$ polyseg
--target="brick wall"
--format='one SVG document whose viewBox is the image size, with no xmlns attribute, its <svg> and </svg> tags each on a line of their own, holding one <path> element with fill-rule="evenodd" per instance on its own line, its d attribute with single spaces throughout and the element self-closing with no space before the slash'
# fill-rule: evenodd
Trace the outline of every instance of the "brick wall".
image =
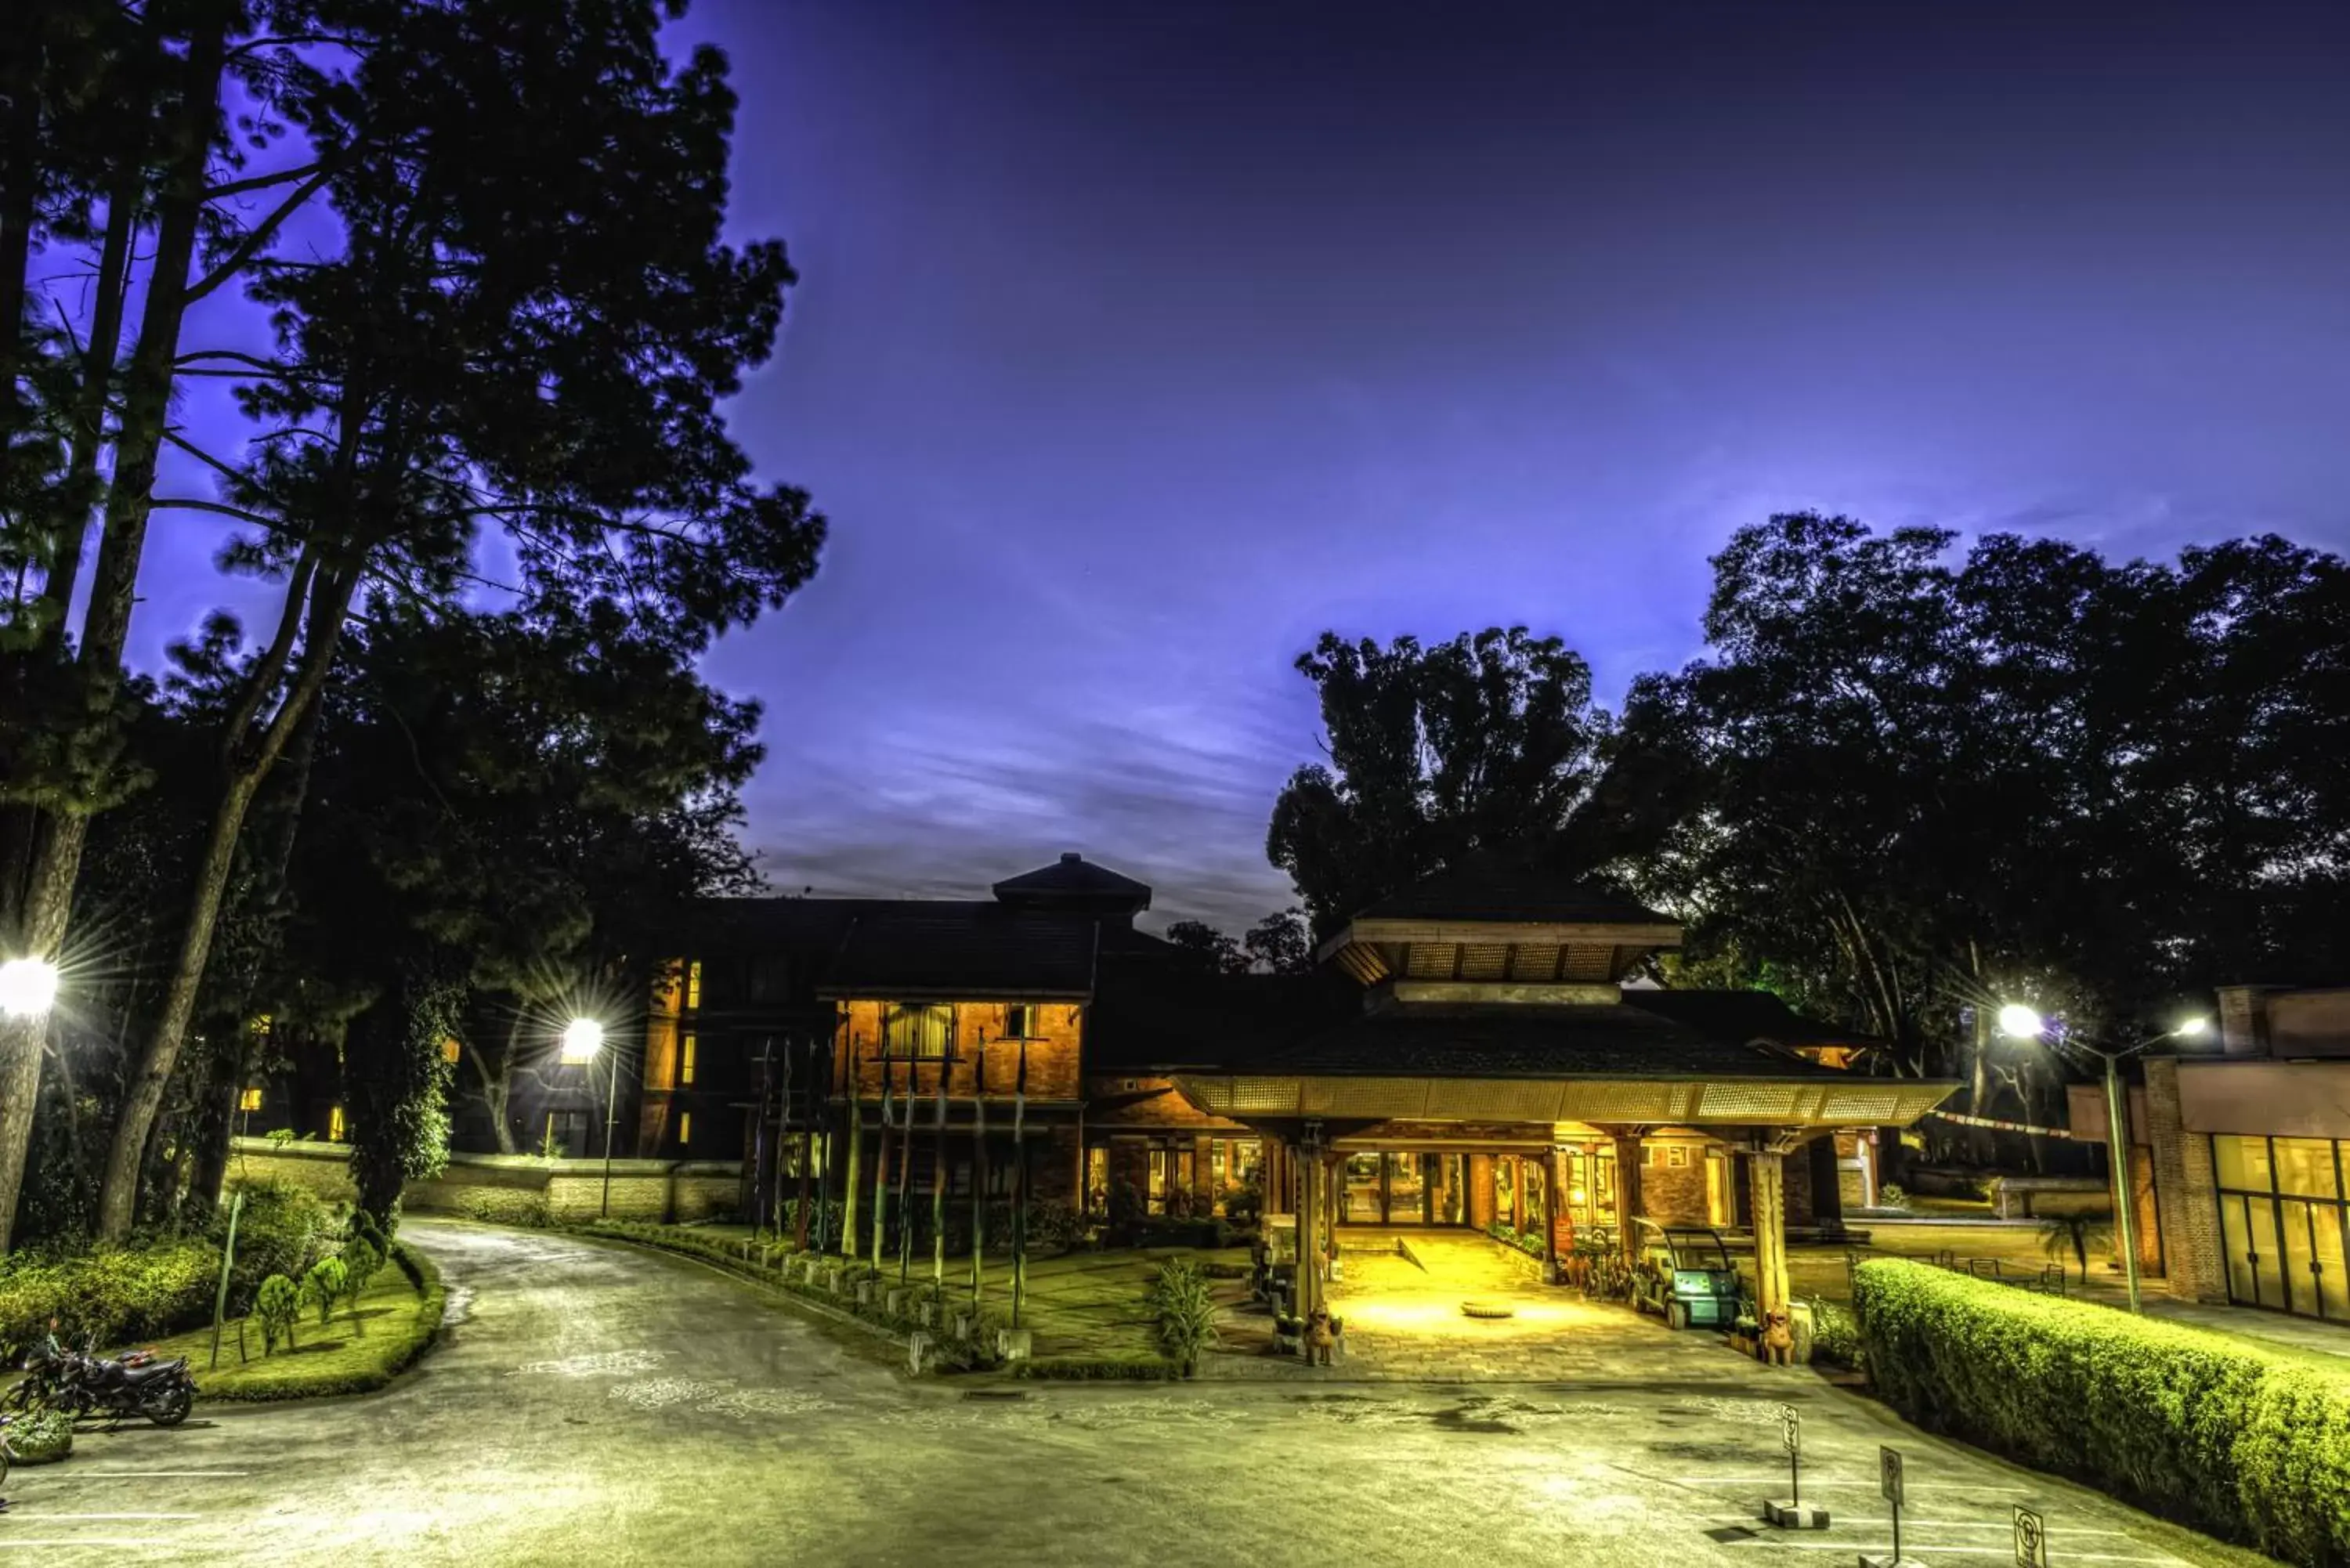
<svg viewBox="0 0 2350 1568">
<path fill-rule="evenodd" d="M 1642 1168 L 1642 1216 L 1664 1224 L 1705 1224 L 1708 1220 L 1707 1183 L 1703 1144 L 1696 1140 L 1650 1138 L 1647 1144 L 1650 1162 Z M 1671 1165 L 1671 1149 L 1685 1149 L 1685 1164 L 1678 1167 Z"/>
<path fill-rule="evenodd" d="M 2181 1116 L 2177 1061 L 2153 1056 L 2146 1061 L 2147 1123 L 2152 1144 L 2151 1174 L 2157 1190 L 2168 1288 L 2173 1294 L 2190 1301 L 2224 1302 L 2227 1296 L 2224 1250 L 2219 1224 L 2216 1181 L 2208 1137 L 2184 1130 Z"/>
<path fill-rule="evenodd" d="M 1010 1099 L 1018 1079 L 1023 1043 L 1003 1039 L 1005 1006 L 1002 1003 L 977 1002 L 954 1004 L 953 1052 L 958 1060 L 949 1077 L 948 1095 L 969 1098 L 983 1082 L 989 1097 Z M 1074 1002 L 1049 1002 L 1032 1005 L 1032 1037 L 1026 1043 L 1026 1093 L 1031 1100 L 1073 1100 L 1078 1097 L 1082 1010 Z M 852 1055 L 859 1081 L 858 1095 L 869 1103 L 881 1094 L 884 1069 L 879 1060 L 884 1002 L 853 1000 L 844 1005 L 839 1073 L 849 1071 Z M 934 1063 L 918 1062 L 911 1066 L 912 1081 L 919 1094 L 935 1094 L 939 1069 Z M 899 1093 L 906 1089 L 910 1066 L 901 1060 L 889 1069 Z"/>
</svg>

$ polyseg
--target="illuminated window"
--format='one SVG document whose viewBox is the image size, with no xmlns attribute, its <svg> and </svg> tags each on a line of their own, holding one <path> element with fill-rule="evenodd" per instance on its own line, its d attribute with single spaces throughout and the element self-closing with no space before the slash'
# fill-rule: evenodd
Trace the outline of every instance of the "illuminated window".
<svg viewBox="0 0 2350 1568">
<path fill-rule="evenodd" d="M 1688 1163 L 1689 1150 L 1686 1145 L 1671 1145 L 1669 1149 L 1668 1165 L 1671 1168 L 1685 1168 Z"/>
<path fill-rule="evenodd" d="M 691 1143 L 691 1112 L 681 1113 L 679 1127 L 679 1143 L 681 1147 Z"/>
<path fill-rule="evenodd" d="M 684 1007 L 689 1010 L 698 1009 L 702 1003 L 702 964 L 701 961 L 695 960 L 688 962 L 686 969 Z"/>
<path fill-rule="evenodd" d="M 261 1087 L 245 1087 L 240 1094 L 238 1107 L 241 1111 L 249 1112 L 262 1109 L 264 1091 Z"/>
<path fill-rule="evenodd" d="M 1035 1038 L 1042 1021 L 1039 1010 L 1027 1003 L 1014 1003 L 1005 1005 L 1003 1038 L 1015 1040 Z"/>
<path fill-rule="evenodd" d="M 1101 1212 L 1106 1206 L 1108 1194 L 1107 1147 L 1097 1144 L 1087 1150 L 1087 1185 L 1086 1200 L 1088 1210 Z"/>
<path fill-rule="evenodd" d="M 697 1036 L 691 1033 L 682 1035 L 678 1081 L 681 1085 L 691 1085 L 694 1083 L 697 1059 Z"/>
<path fill-rule="evenodd" d="M 1655 1164 L 1656 1147 L 1643 1142 L 1640 1150 L 1640 1162 L 1644 1167 Z"/>
<path fill-rule="evenodd" d="M 461 1043 L 452 1036 L 442 1041 L 442 1054 L 444 1061 L 451 1064 L 455 1064 L 460 1060 L 462 1052 Z"/>
<path fill-rule="evenodd" d="M 346 1121 L 344 1109 L 339 1105 L 331 1106 L 328 1141 L 339 1143 L 345 1140 Z"/>
<path fill-rule="evenodd" d="M 885 1009 L 884 1035 L 887 1053 L 894 1058 L 920 1057 L 933 1058 L 945 1056 L 951 1028 L 952 1010 L 945 1005 L 892 1005 Z"/>
</svg>

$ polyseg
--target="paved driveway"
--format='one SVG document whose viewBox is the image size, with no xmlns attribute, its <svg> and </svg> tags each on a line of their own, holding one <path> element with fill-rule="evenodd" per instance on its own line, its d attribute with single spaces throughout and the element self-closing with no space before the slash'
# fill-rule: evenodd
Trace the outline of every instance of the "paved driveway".
<svg viewBox="0 0 2350 1568">
<path fill-rule="evenodd" d="M 1603 1376 L 1468 1391 L 1354 1383 L 1054 1387 L 904 1381 L 871 1350 L 690 1262 L 567 1238 L 418 1219 L 405 1233 L 442 1262 L 462 1304 L 446 1343 L 398 1387 L 372 1397 L 278 1407 L 206 1408 L 184 1429 L 86 1433 L 68 1464 L 17 1472 L 0 1526 L 0 1563 L 638 1563 L 1178 1564 L 1702 1563 L 1817 1567 L 1884 1542 L 1874 1484 L 1876 1445 L 1899 1441 L 1909 1453 L 1910 1555 L 1969 1568 L 2007 1558 L 2010 1505 L 2033 1501 L 2049 1514 L 2055 1563 L 2160 1565 L 2227 1554 L 2105 1501 L 1902 1430 L 1872 1405 L 1799 1371 L 1769 1371 L 1676 1344 L 1664 1363 L 1631 1352 Z M 1752 1500 L 1780 1489 L 1776 1405 L 1784 1398 L 1804 1413 L 1813 1492 L 1840 1516 L 1829 1536 L 1780 1537 L 1745 1526 Z"/>
</svg>

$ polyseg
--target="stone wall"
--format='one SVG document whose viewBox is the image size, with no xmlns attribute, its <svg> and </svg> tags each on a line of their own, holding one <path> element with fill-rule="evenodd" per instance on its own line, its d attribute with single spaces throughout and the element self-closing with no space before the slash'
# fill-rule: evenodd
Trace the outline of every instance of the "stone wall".
<svg viewBox="0 0 2350 1568">
<path fill-rule="evenodd" d="M 544 1160 L 532 1157 L 452 1155 L 440 1177 L 408 1184 L 401 1205 L 410 1211 L 448 1213 L 498 1223 L 534 1224 L 595 1218 L 606 1211 L 606 1166 L 601 1159 Z M 615 1218 L 681 1223 L 732 1215 L 738 1208 L 742 1167 L 733 1162 L 617 1160 L 610 1165 L 608 1213 Z M 307 1187 L 331 1201 L 349 1202 L 357 1196 L 348 1173 L 349 1147 L 315 1143 L 274 1144 L 265 1139 L 234 1139 L 229 1179 L 285 1181 Z"/>
</svg>

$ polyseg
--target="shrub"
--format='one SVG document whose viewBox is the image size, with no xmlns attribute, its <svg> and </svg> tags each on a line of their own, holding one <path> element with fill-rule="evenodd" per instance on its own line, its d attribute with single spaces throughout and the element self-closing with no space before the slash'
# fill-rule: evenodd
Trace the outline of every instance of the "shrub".
<svg viewBox="0 0 2350 1568">
<path fill-rule="evenodd" d="M 291 1348 L 295 1344 L 294 1328 L 302 1303 L 301 1293 L 290 1278 L 283 1274 L 273 1274 L 262 1282 L 256 1293 L 254 1314 L 259 1318 L 263 1328 L 265 1355 L 273 1351 L 281 1335 Z"/>
<path fill-rule="evenodd" d="M 1885 1210 L 1905 1211 L 1910 1208 L 1909 1198 L 1906 1190 L 1897 1184 L 1887 1183 L 1879 1189 L 1876 1207 Z"/>
<path fill-rule="evenodd" d="M 1236 1227 L 1247 1228 L 1257 1224 L 1261 1220 L 1263 1210 L 1263 1197 L 1260 1189 L 1252 1185 L 1233 1189 L 1224 1196 L 1224 1216 Z"/>
<path fill-rule="evenodd" d="M 317 1306 L 322 1327 L 328 1323 L 333 1306 L 345 1293 L 348 1282 L 348 1269 L 338 1257 L 321 1258 L 305 1275 L 303 1295 Z"/>
<path fill-rule="evenodd" d="M 66 1411 L 40 1407 L 18 1416 L 6 1426 L 4 1435 L 16 1461 L 29 1466 L 62 1460 L 70 1455 L 74 1438 L 74 1417 Z"/>
<path fill-rule="evenodd" d="M 2135 1504 L 2313 1567 L 2350 1554 L 2350 1373 L 2326 1372 L 2231 1335 L 2147 1320 L 2096 1304 L 2033 1294 L 1908 1261 L 1872 1260 L 1855 1271 L 1860 1346 L 1877 1388 L 1919 1424 L 1956 1434 L 2043 1469 L 2074 1477 Z"/>
<path fill-rule="evenodd" d="M 1187 1260 L 1172 1260 L 1161 1265 L 1149 1294 L 1158 1323 L 1158 1341 L 1163 1353 L 1181 1367 L 1184 1377 L 1194 1376 L 1200 1353 L 1217 1340 L 1214 1324 L 1215 1307 L 1208 1280 L 1197 1265 Z"/>
<path fill-rule="evenodd" d="M 407 1247 L 394 1241 L 388 1244 L 388 1256 L 407 1278 L 417 1294 L 421 1296 L 427 1294 L 431 1287 L 427 1272 Z"/>
<path fill-rule="evenodd" d="M 133 1338 L 160 1337 L 209 1318 L 219 1265 L 218 1249 L 203 1240 L 181 1240 L 134 1247 L 103 1247 L 76 1257 L 44 1257 L 28 1253 L 0 1260 L 0 1348 L 9 1363 L 44 1333 L 51 1318 L 57 1320 L 61 1337 L 77 1343 L 87 1336 L 106 1346 Z"/>
<path fill-rule="evenodd" d="M 1852 1312 L 1844 1305 L 1822 1297 L 1813 1297 L 1810 1302 L 1813 1316 L 1813 1348 L 1814 1359 L 1850 1368 L 1860 1368 L 1864 1364 L 1857 1324 Z"/>
<path fill-rule="evenodd" d="M 273 1180 L 255 1180 L 241 1184 L 245 1199 L 238 1219 L 234 1257 L 231 1266 L 229 1313 L 237 1316 L 251 1311 L 262 1281 L 276 1273 L 297 1280 L 305 1277 L 335 1241 L 341 1228 L 323 1199 L 307 1187 Z M 224 1209 L 218 1231 L 224 1238 L 226 1212 Z"/>
</svg>

